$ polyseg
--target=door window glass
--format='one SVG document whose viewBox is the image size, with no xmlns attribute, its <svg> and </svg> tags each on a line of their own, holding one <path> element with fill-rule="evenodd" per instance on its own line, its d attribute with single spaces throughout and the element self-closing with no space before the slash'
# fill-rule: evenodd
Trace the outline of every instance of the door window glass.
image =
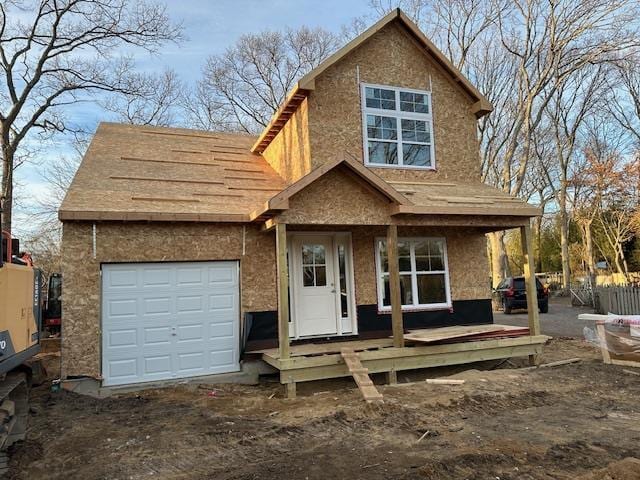
<svg viewBox="0 0 640 480">
<path fill-rule="evenodd" d="M 345 246 L 341 244 L 338 247 L 338 256 L 339 276 L 340 298 L 341 318 L 349 318 L 348 309 L 348 297 L 347 290 L 346 267 L 346 257 Z"/>
<path fill-rule="evenodd" d="M 326 269 L 326 251 L 324 245 L 310 245 L 306 244 L 302 245 L 303 277 L 303 286 L 307 287 L 320 286 L 327 286 Z"/>
</svg>

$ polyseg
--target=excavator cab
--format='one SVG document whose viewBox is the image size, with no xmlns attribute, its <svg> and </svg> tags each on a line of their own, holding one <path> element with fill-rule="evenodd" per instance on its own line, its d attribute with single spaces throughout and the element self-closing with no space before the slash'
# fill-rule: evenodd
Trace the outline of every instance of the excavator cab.
<svg viewBox="0 0 640 480">
<path fill-rule="evenodd" d="M 61 328 L 62 300 L 62 275 L 59 273 L 53 273 L 49 276 L 46 305 L 44 312 L 44 328 L 53 334 L 59 333 Z"/>
</svg>

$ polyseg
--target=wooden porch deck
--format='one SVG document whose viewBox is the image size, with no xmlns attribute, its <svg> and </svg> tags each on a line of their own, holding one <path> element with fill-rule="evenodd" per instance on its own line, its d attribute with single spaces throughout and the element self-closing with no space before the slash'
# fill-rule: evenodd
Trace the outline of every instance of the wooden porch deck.
<svg viewBox="0 0 640 480">
<path fill-rule="evenodd" d="M 371 373 L 387 373 L 390 384 L 394 382 L 398 371 L 461 364 L 489 360 L 517 357 L 535 356 L 541 354 L 543 346 L 550 337 L 543 335 L 529 335 L 512 338 L 500 338 L 476 340 L 465 340 L 452 343 L 427 345 L 413 344 L 402 347 L 394 347 L 392 338 L 315 344 L 295 345 L 290 346 L 289 358 L 280 358 L 279 348 L 260 350 L 263 361 L 279 370 L 281 383 L 287 386 L 287 392 L 290 397 L 295 396 L 295 383 L 330 378 L 346 377 L 351 375 L 340 353 L 342 348 L 347 347 L 358 353 L 363 366 Z"/>
</svg>

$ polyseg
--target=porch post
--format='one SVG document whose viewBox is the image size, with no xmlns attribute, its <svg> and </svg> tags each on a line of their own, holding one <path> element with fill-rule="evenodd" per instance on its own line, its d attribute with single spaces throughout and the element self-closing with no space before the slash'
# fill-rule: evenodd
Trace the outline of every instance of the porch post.
<svg viewBox="0 0 640 480">
<path fill-rule="evenodd" d="M 401 296 L 398 252 L 397 225 L 391 223 L 387 230 L 387 253 L 389 272 L 390 298 L 391 303 L 393 343 L 394 347 L 404 347 L 404 332 L 401 305 Z"/>
<path fill-rule="evenodd" d="M 289 307 L 288 284 L 288 272 L 286 250 L 287 246 L 286 229 L 286 224 L 277 223 L 275 227 L 276 233 L 276 255 L 277 277 L 278 307 L 278 335 L 279 359 L 289 359 Z"/>
<path fill-rule="evenodd" d="M 520 227 L 521 239 L 524 264 L 524 273 L 526 289 L 527 305 L 528 319 L 530 335 L 540 335 L 540 328 L 536 281 L 535 280 L 535 273 L 533 257 L 533 251 L 531 229 L 529 220 L 527 224 Z M 529 358 L 531 364 L 538 364 L 539 360 L 533 354 Z"/>
</svg>

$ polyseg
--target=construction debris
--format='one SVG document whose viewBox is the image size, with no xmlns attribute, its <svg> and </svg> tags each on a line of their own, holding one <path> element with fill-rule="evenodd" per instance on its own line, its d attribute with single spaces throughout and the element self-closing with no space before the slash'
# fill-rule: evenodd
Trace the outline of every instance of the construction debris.
<svg viewBox="0 0 640 480">
<path fill-rule="evenodd" d="M 341 351 L 341 355 L 362 394 L 364 399 L 369 403 L 374 402 L 383 402 L 383 396 L 374 385 L 368 374 L 368 369 L 363 367 L 358 354 L 352 348 L 343 348 Z"/>
<path fill-rule="evenodd" d="M 404 335 L 404 339 L 411 342 L 424 343 L 435 343 L 437 342 L 450 343 L 457 341 L 468 341 L 476 339 L 482 339 L 512 337 L 524 336 L 529 335 L 529 329 L 525 327 L 521 327 L 495 324 L 485 324 L 487 325 L 463 326 L 457 326 L 414 330 L 409 333 Z"/>
<path fill-rule="evenodd" d="M 465 383 L 465 379 L 426 379 L 426 383 L 430 384 L 447 385 L 460 385 Z"/>
</svg>

